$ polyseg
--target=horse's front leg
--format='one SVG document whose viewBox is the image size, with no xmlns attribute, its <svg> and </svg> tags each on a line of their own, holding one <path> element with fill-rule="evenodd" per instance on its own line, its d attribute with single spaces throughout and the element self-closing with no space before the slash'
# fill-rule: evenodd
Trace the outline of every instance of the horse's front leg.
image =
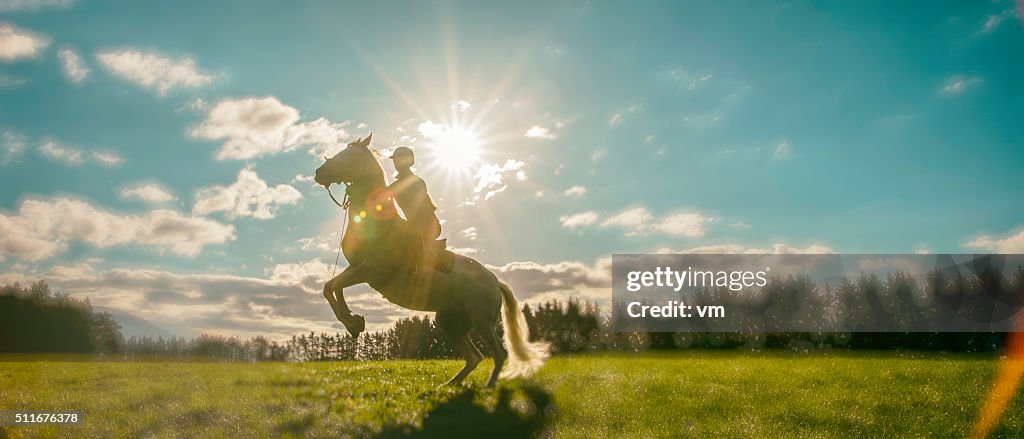
<svg viewBox="0 0 1024 439">
<path fill-rule="evenodd" d="M 343 288 L 367 282 L 366 271 L 361 264 L 347 267 L 342 273 L 325 283 L 323 292 L 323 296 L 326 298 L 339 321 L 343 323 L 351 336 L 356 337 L 365 329 L 365 320 L 361 315 L 353 314 L 345 301 L 343 293 Z"/>
</svg>

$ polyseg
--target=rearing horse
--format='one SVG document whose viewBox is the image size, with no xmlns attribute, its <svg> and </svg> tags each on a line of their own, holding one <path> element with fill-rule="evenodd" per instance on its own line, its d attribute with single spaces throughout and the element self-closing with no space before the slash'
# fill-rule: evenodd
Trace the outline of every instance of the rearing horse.
<svg viewBox="0 0 1024 439">
<path fill-rule="evenodd" d="M 350 144 L 316 170 L 315 181 L 328 188 L 331 184 L 346 184 L 350 206 L 346 229 L 342 239 L 342 251 L 349 264 L 343 272 L 324 284 L 323 294 L 337 317 L 354 337 L 365 329 L 365 318 L 351 312 L 344 299 L 343 288 L 365 283 L 391 302 L 409 309 L 435 312 L 436 323 L 460 355 L 465 358 L 466 364 L 447 384 L 460 384 L 484 357 L 469 338 L 469 331 L 474 328 L 494 355 L 494 367 L 486 385 L 493 386 L 499 378 L 529 375 L 541 366 L 548 354 L 545 344 L 530 342 L 527 324 L 510 287 L 473 258 L 455 254 L 453 268 L 449 273 L 424 267 L 415 275 L 408 269 L 406 225 L 404 220 L 398 216 L 394 202 L 386 190 L 384 173 L 369 146 L 371 135 Z M 496 333 L 499 313 L 504 323 L 504 348 Z M 505 372 L 501 372 L 507 358 L 508 362 Z"/>
</svg>

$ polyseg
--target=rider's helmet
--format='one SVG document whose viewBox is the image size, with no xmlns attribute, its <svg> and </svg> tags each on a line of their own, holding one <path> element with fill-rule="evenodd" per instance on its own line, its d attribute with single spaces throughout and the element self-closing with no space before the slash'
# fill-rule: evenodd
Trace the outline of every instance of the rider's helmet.
<svg viewBox="0 0 1024 439">
<path fill-rule="evenodd" d="M 394 162 L 396 167 L 411 167 L 414 163 L 414 154 L 412 150 L 408 147 L 400 146 L 395 149 L 392 153 L 391 158 Z"/>
</svg>

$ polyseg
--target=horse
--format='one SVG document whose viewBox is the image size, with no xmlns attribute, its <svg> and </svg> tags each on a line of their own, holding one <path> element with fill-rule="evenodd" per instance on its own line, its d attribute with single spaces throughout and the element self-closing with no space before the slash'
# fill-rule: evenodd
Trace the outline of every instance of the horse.
<svg viewBox="0 0 1024 439">
<path fill-rule="evenodd" d="M 345 301 L 342 289 L 365 283 L 392 303 L 412 310 L 434 312 L 436 324 L 465 362 L 464 367 L 448 381 L 448 385 L 460 385 L 484 357 L 470 339 L 470 331 L 475 329 L 493 355 L 494 366 L 485 386 L 494 386 L 499 378 L 527 377 L 541 367 L 548 354 L 546 344 L 529 341 L 529 330 L 524 316 L 510 286 L 473 258 L 453 253 L 448 254 L 450 270 L 440 271 L 431 264 L 414 271 L 410 268 L 407 248 L 410 244 L 405 221 L 398 215 L 392 195 L 388 192 L 384 173 L 370 144 L 372 134 L 363 139 L 357 139 L 316 169 L 314 180 L 329 190 L 332 184 L 345 184 L 348 207 L 340 250 L 350 265 L 323 285 L 323 295 L 330 305 L 336 317 L 355 338 L 365 329 L 365 317 L 352 313 Z M 500 342 L 497 334 L 499 315 L 504 326 L 504 343 Z"/>
</svg>

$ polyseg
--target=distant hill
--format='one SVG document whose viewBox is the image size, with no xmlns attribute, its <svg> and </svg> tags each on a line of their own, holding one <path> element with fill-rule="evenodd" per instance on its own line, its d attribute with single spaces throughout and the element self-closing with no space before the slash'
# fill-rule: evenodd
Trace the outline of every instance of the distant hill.
<svg viewBox="0 0 1024 439">
<path fill-rule="evenodd" d="M 110 308 L 94 306 L 95 311 L 109 312 L 121 326 L 121 333 L 125 339 L 133 336 L 138 337 L 162 337 L 166 338 L 175 336 L 175 334 L 148 321 L 140 317 L 121 310 Z"/>
</svg>

